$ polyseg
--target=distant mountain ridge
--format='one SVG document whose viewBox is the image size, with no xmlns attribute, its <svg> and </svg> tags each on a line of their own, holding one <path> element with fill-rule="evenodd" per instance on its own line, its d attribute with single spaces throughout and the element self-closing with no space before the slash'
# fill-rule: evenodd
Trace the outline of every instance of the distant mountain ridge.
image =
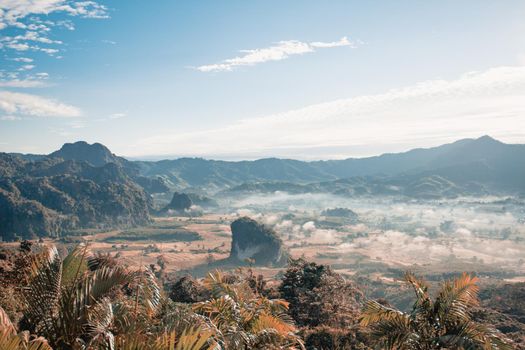
<svg viewBox="0 0 525 350">
<path fill-rule="evenodd" d="M 465 185 L 472 183 L 481 183 L 491 189 L 501 191 L 525 191 L 525 144 L 506 144 L 487 136 L 474 139 L 465 139 L 436 147 L 424 149 L 416 149 L 401 153 L 385 154 L 373 157 L 309 162 L 295 160 L 271 158 L 249 161 L 230 162 L 195 158 L 184 158 L 151 162 L 135 162 L 140 165 L 141 174 L 148 176 L 162 176 L 180 189 L 188 187 L 200 187 L 212 191 L 217 189 L 234 187 L 244 183 L 271 182 L 285 182 L 302 185 L 356 177 L 379 176 L 392 178 L 398 176 L 426 177 L 435 175 Z"/>
<path fill-rule="evenodd" d="M 419 178 L 438 176 L 463 186 L 481 184 L 491 190 L 516 192 L 525 191 L 525 144 L 505 144 L 486 135 L 476 139 L 463 139 L 452 143 L 425 149 L 420 148 L 400 153 L 385 154 L 373 157 L 309 162 L 289 159 L 268 158 L 252 161 L 231 161 L 209 160 L 198 158 L 182 158 L 171 160 L 149 161 L 129 161 L 112 153 L 103 145 L 96 143 L 91 145 L 81 141 L 71 144 L 66 144 L 58 151 L 51 153 L 49 157 L 88 162 L 96 167 L 110 162 L 115 163 L 122 167 L 126 173 L 132 177 L 145 188 L 153 186 L 147 183 L 155 180 L 159 193 L 168 186 L 173 190 L 199 189 L 204 192 L 216 192 L 248 183 L 273 182 L 283 182 L 302 185 L 340 180 L 355 177 L 386 177 L 395 182 L 395 177 L 407 177 L 415 181 Z M 29 155 L 33 159 L 39 156 Z"/>
</svg>

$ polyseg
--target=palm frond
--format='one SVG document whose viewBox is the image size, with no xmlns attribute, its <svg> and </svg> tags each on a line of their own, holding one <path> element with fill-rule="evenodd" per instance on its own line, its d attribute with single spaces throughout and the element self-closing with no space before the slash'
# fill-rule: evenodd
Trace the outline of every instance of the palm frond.
<svg viewBox="0 0 525 350">
<path fill-rule="evenodd" d="M 88 267 L 87 263 L 89 254 L 88 245 L 81 243 L 74 248 L 64 259 L 63 263 L 62 276 L 62 283 L 64 287 L 71 287 L 76 285 L 83 274 L 87 271 Z"/>
<path fill-rule="evenodd" d="M 88 334 L 90 347 L 95 347 L 98 349 L 110 350 L 114 349 L 114 336 L 110 329 L 113 319 L 113 309 L 110 301 L 107 297 L 98 302 L 89 309 L 87 326 L 85 327 Z"/>
<path fill-rule="evenodd" d="M 286 336 L 296 331 L 295 327 L 292 324 L 288 323 L 277 317 L 269 314 L 260 314 L 252 326 L 252 330 L 257 333 L 266 329 L 273 329 L 278 334 L 282 336 Z"/>
<path fill-rule="evenodd" d="M 435 313 L 444 321 L 448 319 L 453 321 L 458 319 L 465 320 L 469 320 L 468 310 L 472 307 L 479 305 L 477 295 L 479 288 L 477 285 L 477 278 L 464 273 L 461 277 L 457 278 L 453 281 L 446 281 L 442 286 L 436 298 L 434 305 Z"/>
<path fill-rule="evenodd" d="M 429 288 L 428 284 L 423 279 L 416 276 L 411 272 L 406 272 L 404 277 L 405 281 L 411 285 L 416 295 L 415 309 L 421 308 L 428 310 L 432 306 L 432 302 L 430 296 L 428 292 Z"/>
<path fill-rule="evenodd" d="M 210 318 L 219 329 L 227 328 L 229 325 L 234 324 L 241 325 L 243 319 L 240 306 L 235 301 L 235 300 L 228 295 L 224 295 L 219 298 L 197 303 L 194 306 L 194 311 L 201 313 Z"/>
<path fill-rule="evenodd" d="M 177 343 L 175 350 L 191 350 L 212 349 L 216 345 L 214 341 L 212 341 L 212 334 L 207 332 L 203 332 L 198 329 L 188 329 L 183 332 L 180 336 Z"/>
<path fill-rule="evenodd" d="M 0 349 L 5 350 L 52 350 L 52 349 L 44 338 L 39 337 L 30 341 L 28 335 L 24 333 L 18 334 L 14 334 L 7 330 L 0 330 Z"/>
<path fill-rule="evenodd" d="M 77 302 L 85 306 L 91 305 L 93 301 L 100 300 L 115 288 L 122 287 L 123 285 L 132 281 L 135 276 L 122 267 L 117 267 L 113 268 L 107 267 L 96 270 L 94 273 L 84 280 L 78 290 Z"/>
<path fill-rule="evenodd" d="M 137 307 L 139 304 L 145 309 L 146 313 L 150 315 L 156 312 L 160 304 L 161 298 L 161 293 L 160 288 L 157 283 L 154 274 L 148 269 L 137 271 L 132 274 L 132 278 L 131 287 L 135 291 L 136 305 Z"/>
<path fill-rule="evenodd" d="M 16 330 L 9 317 L 3 308 L 0 305 L 0 331 L 5 332 L 11 333 L 12 334 L 16 333 Z"/>
<path fill-rule="evenodd" d="M 30 282 L 24 293 L 26 306 L 26 311 L 24 315 L 26 324 L 33 326 L 31 330 L 48 337 L 54 333 L 54 324 L 53 319 L 56 314 L 60 298 L 62 282 L 62 262 L 55 247 L 46 250 L 44 259 L 32 265 L 34 276 Z"/>
<path fill-rule="evenodd" d="M 384 320 L 388 320 L 396 318 L 399 316 L 408 317 L 407 315 L 393 308 L 388 307 L 380 304 L 375 300 L 371 300 L 366 303 L 361 316 L 360 324 L 365 327 L 370 325 Z"/>
<path fill-rule="evenodd" d="M 504 339 L 502 335 L 493 328 L 477 323 L 471 321 L 467 321 L 456 325 L 456 327 L 450 327 L 447 333 L 439 338 L 440 343 L 444 346 L 449 347 L 476 348 L 480 348 L 495 350 L 509 350 L 513 348 L 508 340 Z"/>
<path fill-rule="evenodd" d="M 410 319 L 406 315 L 396 314 L 392 314 L 388 319 L 384 319 L 374 324 L 372 329 L 371 336 L 377 343 L 382 344 L 381 349 L 411 349 L 410 343 L 417 340 L 417 336 L 412 328 Z"/>
</svg>

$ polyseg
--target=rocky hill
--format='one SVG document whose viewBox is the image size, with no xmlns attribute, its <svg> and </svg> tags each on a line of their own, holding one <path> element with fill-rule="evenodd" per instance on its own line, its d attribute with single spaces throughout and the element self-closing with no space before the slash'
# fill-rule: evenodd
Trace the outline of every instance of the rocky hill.
<svg viewBox="0 0 525 350">
<path fill-rule="evenodd" d="M 26 238 L 49 236 L 59 236 L 63 233 L 75 229 L 96 227 L 100 228 L 143 224 L 149 221 L 150 196 L 126 174 L 125 170 L 117 163 L 106 163 L 100 166 L 94 166 L 88 162 L 51 157 L 46 157 L 36 161 L 28 161 L 16 156 L 0 153 L 0 237 L 8 241 L 17 237 Z"/>
<path fill-rule="evenodd" d="M 166 206 L 164 210 L 173 210 L 183 212 L 186 210 L 190 209 L 190 208 L 193 204 L 193 203 L 189 195 L 184 193 L 175 192 L 173 195 L 172 199 L 168 205 Z"/>
<path fill-rule="evenodd" d="M 66 143 L 58 150 L 47 155 L 52 158 L 59 158 L 66 160 L 84 161 L 96 167 L 99 167 L 109 163 L 113 163 L 122 166 L 122 167 L 129 166 L 127 160 L 114 154 L 105 146 L 99 143 L 89 144 L 84 141 L 79 141 L 74 143 Z"/>
<path fill-rule="evenodd" d="M 166 181 L 161 176 L 144 176 L 140 175 L 141 170 L 140 164 L 115 155 L 105 146 L 99 143 L 90 144 L 84 141 L 80 141 L 73 143 L 66 143 L 58 150 L 38 160 L 42 160 L 46 158 L 63 160 L 68 161 L 72 161 L 73 163 L 66 162 L 63 164 L 88 164 L 95 168 L 102 167 L 107 164 L 112 164 L 116 165 L 130 178 L 137 184 L 143 188 L 147 193 L 161 193 L 169 191 L 169 187 Z M 36 155 L 30 155 L 29 160 L 34 160 Z"/>
<path fill-rule="evenodd" d="M 231 224 L 232 238 L 232 244 L 230 254 L 230 259 L 234 260 L 241 263 L 250 260 L 257 265 L 282 265 L 286 263 L 288 257 L 281 240 L 273 230 L 248 217 L 243 217 L 236 220 Z"/>
</svg>

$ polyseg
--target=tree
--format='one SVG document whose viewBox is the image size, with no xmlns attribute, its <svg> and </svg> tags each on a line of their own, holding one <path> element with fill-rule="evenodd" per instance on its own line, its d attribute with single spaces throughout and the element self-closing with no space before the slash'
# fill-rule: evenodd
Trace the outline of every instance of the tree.
<svg viewBox="0 0 525 350">
<path fill-rule="evenodd" d="M 428 292 L 429 286 L 425 281 L 410 273 L 406 273 L 404 280 L 412 286 L 416 296 L 416 300 L 410 313 L 405 313 L 389 306 L 381 304 L 376 301 L 369 301 L 364 308 L 361 320 L 361 325 L 370 327 L 372 342 L 382 349 L 415 350 L 449 349 L 453 350 L 468 349 L 513 349 L 500 336 L 494 329 L 472 321 L 470 313 L 471 309 L 478 305 L 478 294 L 477 278 L 466 274 L 453 280 L 445 281 L 441 286 L 434 300 L 432 300 Z"/>
<path fill-rule="evenodd" d="M 291 259 L 288 267 L 283 277 L 279 290 L 282 297 L 290 304 L 289 311 L 296 323 L 301 326 L 315 327 L 322 325 L 336 327 L 346 327 L 355 322 L 359 311 L 358 300 L 362 294 L 340 275 L 331 270 L 330 266 L 308 262 L 303 259 Z"/>
</svg>

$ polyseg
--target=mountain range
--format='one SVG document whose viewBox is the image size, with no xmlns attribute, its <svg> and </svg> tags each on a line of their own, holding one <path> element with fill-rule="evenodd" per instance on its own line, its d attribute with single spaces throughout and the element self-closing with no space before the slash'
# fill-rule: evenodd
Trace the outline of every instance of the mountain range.
<svg viewBox="0 0 525 350">
<path fill-rule="evenodd" d="M 296 160 L 272 158 L 249 161 L 232 162 L 197 158 L 183 158 L 172 160 L 163 160 L 155 162 L 134 162 L 140 166 L 140 174 L 147 177 L 159 177 L 179 189 L 196 187 L 209 191 L 227 188 L 245 183 L 276 182 L 284 182 L 303 185 L 318 182 L 325 182 L 356 177 L 370 177 L 393 180 L 402 178 L 414 181 L 425 177 L 438 176 L 461 186 L 483 185 L 488 191 L 521 192 L 525 190 L 525 144 L 506 144 L 487 136 L 475 139 L 464 139 L 448 144 L 426 149 L 415 149 L 404 153 L 386 154 L 375 157 L 306 162 Z"/>
<path fill-rule="evenodd" d="M 438 176 L 459 185 L 481 185 L 490 191 L 519 192 L 525 190 L 525 144 L 506 144 L 487 136 L 474 139 L 463 139 L 452 143 L 425 149 L 414 149 L 407 152 L 388 154 L 364 158 L 351 158 L 340 160 L 314 161 L 310 162 L 287 159 L 269 158 L 252 161 L 232 161 L 210 160 L 199 158 L 182 158 L 171 160 L 149 161 L 130 161 L 116 155 L 99 143 L 89 144 L 82 141 L 65 145 L 59 150 L 45 156 L 15 154 L 16 157 L 37 162 L 47 158 L 59 159 L 88 163 L 96 168 L 109 163 L 117 164 L 129 176 L 149 193 L 193 189 L 212 193 L 247 183 L 280 182 L 303 185 L 359 177 L 391 182 L 401 178 L 414 181 L 425 177 Z"/>
<path fill-rule="evenodd" d="M 154 161 L 131 161 L 113 154 L 108 148 L 99 143 L 91 144 L 82 141 L 66 144 L 59 150 L 47 155 L 0 153 L 0 235 L 5 238 L 58 235 L 71 229 L 136 225 L 150 221 L 149 214 L 153 208 L 151 194 L 178 191 L 188 191 L 209 195 L 228 195 L 249 192 L 268 192 L 283 191 L 295 193 L 314 192 L 325 192 L 349 196 L 376 195 L 399 195 L 416 198 L 437 198 L 467 195 L 502 194 L 521 195 L 525 194 L 525 144 L 506 144 L 487 136 L 474 139 L 466 139 L 428 149 L 415 149 L 404 153 L 386 154 L 374 157 L 309 162 L 287 159 L 270 158 L 251 161 L 225 161 L 194 158 Z"/>
</svg>

